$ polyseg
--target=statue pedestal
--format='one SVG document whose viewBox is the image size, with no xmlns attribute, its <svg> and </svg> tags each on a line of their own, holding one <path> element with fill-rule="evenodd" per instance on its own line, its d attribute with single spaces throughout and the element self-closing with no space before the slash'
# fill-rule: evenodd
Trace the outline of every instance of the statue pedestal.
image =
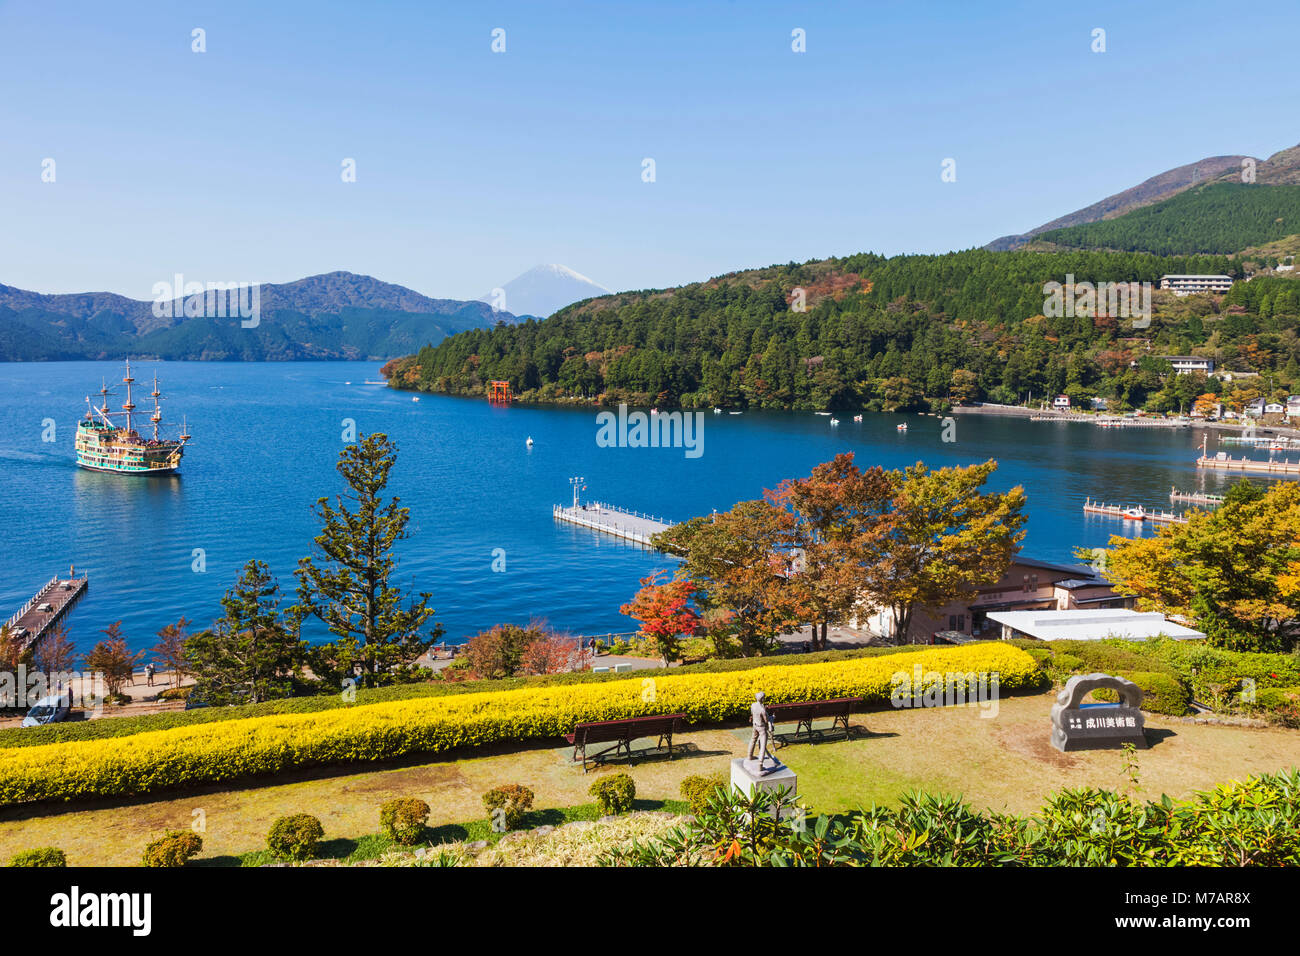
<svg viewBox="0 0 1300 956">
<path fill-rule="evenodd" d="M 757 769 L 757 761 L 750 761 L 743 758 L 736 758 L 731 761 L 731 787 L 750 797 L 755 787 L 771 791 L 784 790 L 786 803 L 792 803 L 797 796 L 797 776 L 790 768 L 782 764 L 773 767 L 769 759 L 766 765 L 767 773 L 759 773 Z"/>
</svg>

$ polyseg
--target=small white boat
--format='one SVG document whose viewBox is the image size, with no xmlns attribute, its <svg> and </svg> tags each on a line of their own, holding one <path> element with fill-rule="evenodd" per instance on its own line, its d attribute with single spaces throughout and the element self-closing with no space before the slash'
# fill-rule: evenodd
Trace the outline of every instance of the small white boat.
<svg viewBox="0 0 1300 956">
<path fill-rule="evenodd" d="M 420 400 L 418 396 L 414 396 L 412 399 L 413 402 L 419 402 Z"/>
<path fill-rule="evenodd" d="M 652 407 L 650 410 L 650 414 L 653 415 L 657 415 L 658 411 L 657 407 Z"/>
<path fill-rule="evenodd" d="M 816 415 L 823 416 L 829 416 L 831 413 L 823 411 L 818 411 L 813 413 Z"/>
<path fill-rule="evenodd" d="M 350 381 L 345 381 L 345 385 L 351 386 L 350 385 L 353 383 Z"/>
<path fill-rule="evenodd" d="M 863 415 L 859 414 L 853 417 L 853 421 L 859 423 L 863 421 Z"/>
<path fill-rule="evenodd" d="M 534 444 L 534 440 L 529 436 L 526 440 L 526 446 L 531 448 Z"/>
<path fill-rule="evenodd" d="M 908 432 L 908 427 L 906 423 L 901 423 L 896 426 L 897 431 L 902 432 Z"/>
<path fill-rule="evenodd" d="M 1122 513 L 1126 519 L 1135 520 L 1145 520 L 1147 516 L 1144 508 L 1140 506 L 1132 506 L 1124 509 Z"/>
<path fill-rule="evenodd" d="M 722 410 L 716 407 L 712 410 L 714 414 L 721 414 Z"/>
<path fill-rule="evenodd" d="M 735 415 L 739 415 L 743 413 L 740 411 L 732 411 L 728 414 Z"/>
<path fill-rule="evenodd" d="M 836 426 L 840 423 L 838 418 L 831 417 L 829 424 L 832 426 Z"/>
</svg>

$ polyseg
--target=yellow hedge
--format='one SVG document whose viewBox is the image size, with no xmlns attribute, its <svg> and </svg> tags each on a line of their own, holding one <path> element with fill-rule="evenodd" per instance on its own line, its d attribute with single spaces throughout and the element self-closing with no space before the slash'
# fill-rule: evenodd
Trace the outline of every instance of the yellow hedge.
<svg viewBox="0 0 1300 956">
<path fill-rule="evenodd" d="M 869 703 L 889 702 L 892 674 L 919 666 L 929 673 L 998 673 L 1002 692 L 1034 686 L 1037 670 L 1032 657 L 1011 645 L 985 644 L 815 664 L 769 666 L 738 672 L 676 675 L 661 670 L 627 680 L 413 699 L 301 714 L 282 714 L 172 728 L 119 737 L 0 750 L 0 806 L 35 801 L 143 794 L 169 787 L 233 779 L 315 765 L 378 760 L 502 741 L 557 737 L 570 732 L 576 722 L 681 712 L 693 723 L 744 715 L 759 688 L 774 702 L 863 695 Z"/>
</svg>

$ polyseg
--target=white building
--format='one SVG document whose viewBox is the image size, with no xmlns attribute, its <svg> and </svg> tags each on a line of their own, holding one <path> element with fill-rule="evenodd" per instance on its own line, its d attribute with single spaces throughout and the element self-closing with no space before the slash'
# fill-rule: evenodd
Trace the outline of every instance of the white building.
<svg viewBox="0 0 1300 956">
<path fill-rule="evenodd" d="M 1099 640 L 1110 637 L 1132 640 L 1145 640 L 1162 635 L 1181 640 L 1205 639 L 1206 634 L 1166 620 L 1159 612 L 1141 612 L 1124 609 L 1097 609 L 1075 610 L 1034 610 L 989 612 L 986 619 L 1001 626 L 1001 639 L 1030 638 L 1045 640 Z"/>
<path fill-rule="evenodd" d="M 1174 356 L 1166 355 L 1159 358 L 1172 363 L 1175 373 L 1184 374 L 1198 372 L 1208 375 L 1214 371 L 1214 360 L 1209 358 L 1194 356 Z"/>
<path fill-rule="evenodd" d="M 1069 409 L 1071 405 L 1069 397 L 1065 395 L 1059 395 L 1055 397 L 1053 404 L 1055 409 Z"/>
<path fill-rule="evenodd" d="M 1172 291 L 1179 296 L 1199 293 L 1212 292 L 1227 292 L 1233 283 L 1233 279 L 1226 275 L 1177 275 L 1171 274 L 1160 277 L 1160 290 Z"/>
</svg>

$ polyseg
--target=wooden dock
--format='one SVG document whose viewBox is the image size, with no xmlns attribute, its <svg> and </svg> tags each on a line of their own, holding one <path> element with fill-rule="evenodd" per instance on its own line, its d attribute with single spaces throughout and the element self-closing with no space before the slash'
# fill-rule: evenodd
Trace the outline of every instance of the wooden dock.
<svg viewBox="0 0 1300 956">
<path fill-rule="evenodd" d="M 1170 497 L 1171 503 L 1175 501 L 1213 506 L 1217 506 L 1223 503 L 1225 496 L 1198 492 L 1181 492 L 1175 487 L 1171 487 Z"/>
<path fill-rule="evenodd" d="M 1211 468 L 1219 470 L 1266 474 L 1289 475 L 1300 475 L 1300 461 L 1292 462 L 1288 460 L 1278 461 L 1262 461 L 1245 458 L 1235 459 L 1227 456 L 1220 458 L 1216 456 L 1212 457 L 1202 454 L 1196 462 L 1198 468 Z"/>
<path fill-rule="evenodd" d="M 661 518 L 623 509 L 597 502 L 567 507 L 559 505 L 553 505 L 553 515 L 556 520 L 588 528 L 649 547 L 653 547 L 650 540 L 652 535 L 668 529 L 673 523 Z"/>
<path fill-rule="evenodd" d="M 9 628 L 20 635 L 24 649 L 34 646 L 66 613 L 71 607 L 88 589 L 88 576 L 63 578 L 56 576 L 48 582 L 17 612 L 6 622 Z"/>
<path fill-rule="evenodd" d="M 1125 507 L 1097 502 L 1093 502 L 1088 498 L 1082 508 L 1085 513 L 1099 514 L 1131 521 L 1148 521 L 1158 524 L 1188 523 L 1186 516 L 1168 512 L 1162 512 L 1150 511 L 1144 508 L 1138 508 L 1141 516 L 1128 513 L 1138 506 Z"/>
</svg>

